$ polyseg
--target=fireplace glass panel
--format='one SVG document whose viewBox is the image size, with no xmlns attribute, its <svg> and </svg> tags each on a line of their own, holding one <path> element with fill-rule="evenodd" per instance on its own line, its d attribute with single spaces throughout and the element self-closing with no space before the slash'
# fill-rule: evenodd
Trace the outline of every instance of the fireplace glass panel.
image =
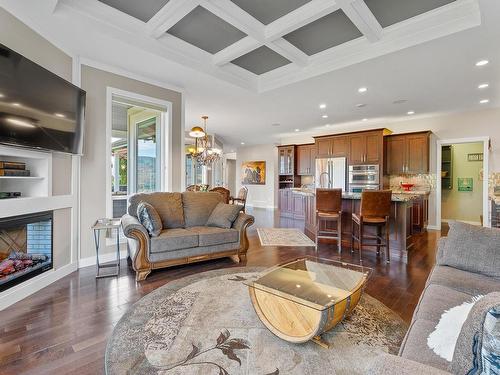
<svg viewBox="0 0 500 375">
<path fill-rule="evenodd" d="M 5 290 L 19 283 L 46 271 L 52 269 L 53 245 L 53 217 L 52 212 L 46 212 L 0 219 L 0 291 Z"/>
</svg>

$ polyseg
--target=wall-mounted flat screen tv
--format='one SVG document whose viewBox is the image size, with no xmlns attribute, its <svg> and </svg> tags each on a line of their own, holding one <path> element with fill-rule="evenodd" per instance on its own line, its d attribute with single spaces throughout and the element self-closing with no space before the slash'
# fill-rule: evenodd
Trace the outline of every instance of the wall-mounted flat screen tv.
<svg viewBox="0 0 500 375">
<path fill-rule="evenodd" d="M 0 143 L 10 145 L 75 154 L 82 154 L 84 126 L 86 93 L 81 89 L 3 45 L 0 43 Z"/>
</svg>

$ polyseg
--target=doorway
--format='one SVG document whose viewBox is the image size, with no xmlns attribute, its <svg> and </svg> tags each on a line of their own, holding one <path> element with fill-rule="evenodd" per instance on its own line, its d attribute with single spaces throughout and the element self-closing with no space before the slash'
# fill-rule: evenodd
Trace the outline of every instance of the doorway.
<svg viewBox="0 0 500 375">
<path fill-rule="evenodd" d="M 488 162 L 489 138 L 471 138 L 467 139 L 444 140 L 437 142 L 437 170 L 438 176 L 437 193 L 437 224 L 445 230 L 448 222 L 454 220 L 460 221 L 475 225 L 489 226 L 488 199 Z"/>
</svg>

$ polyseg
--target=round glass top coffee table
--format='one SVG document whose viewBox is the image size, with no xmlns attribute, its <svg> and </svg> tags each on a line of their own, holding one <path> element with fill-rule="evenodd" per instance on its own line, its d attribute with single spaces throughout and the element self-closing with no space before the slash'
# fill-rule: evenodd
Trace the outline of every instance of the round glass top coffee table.
<svg viewBox="0 0 500 375">
<path fill-rule="evenodd" d="M 326 348 L 330 345 L 320 338 L 323 333 L 333 328 L 354 310 L 360 299 L 372 269 L 347 263 L 313 257 L 303 257 L 265 270 L 257 279 L 244 282 L 249 288 L 250 297 L 256 312 L 263 324 L 275 335 L 287 341 L 295 343 L 302 343 L 311 340 Z"/>
</svg>

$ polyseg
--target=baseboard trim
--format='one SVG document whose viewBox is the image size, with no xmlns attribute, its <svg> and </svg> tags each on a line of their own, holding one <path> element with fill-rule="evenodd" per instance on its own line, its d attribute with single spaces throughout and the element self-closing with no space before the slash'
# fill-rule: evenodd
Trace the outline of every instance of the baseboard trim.
<svg viewBox="0 0 500 375">
<path fill-rule="evenodd" d="M 96 256 L 93 256 L 89 257 L 83 258 L 78 261 L 78 268 L 88 267 L 89 266 L 96 265 Z M 100 255 L 100 263 L 102 263 L 111 262 L 116 260 L 116 252 L 112 252 L 108 253 L 105 253 Z M 128 255 L 128 254 L 127 250 L 123 250 L 121 251 L 120 252 L 120 259 L 126 259 Z"/>
<path fill-rule="evenodd" d="M 5 291 L 0 294 L 0 311 L 16 303 L 40 290 L 58 280 L 77 270 L 77 263 L 71 263 L 61 267 L 44 273 L 28 280 Z"/>
<path fill-rule="evenodd" d="M 249 204 L 245 205 L 248 207 L 255 208 L 272 209 L 276 209 L 277 207 L 272 206 L 268 205 Z"/>
<path fill-rule="evenodd" d="M 435 225 L 428 225 L 427 228 L 429 230 L 441 230 L 441 228 L 439 226 Z"/>
</svg>

